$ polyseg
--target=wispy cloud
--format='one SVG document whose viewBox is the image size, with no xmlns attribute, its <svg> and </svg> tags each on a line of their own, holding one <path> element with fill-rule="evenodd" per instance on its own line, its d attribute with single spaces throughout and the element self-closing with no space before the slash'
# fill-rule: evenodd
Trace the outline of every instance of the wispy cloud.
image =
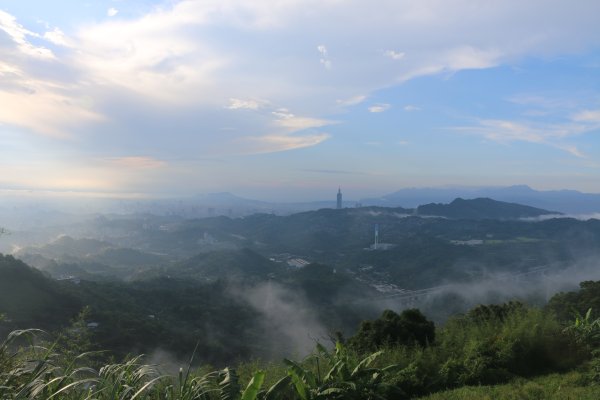
<svg viewBox="0 0 600 400">
<path fill-rule="evenodd" d="M 537 107 L 543 109 L 549 110 L 556 109 L 569 109 L 577 106 L 577 103 L 572 99 L 559 96 L 533 94 L 529 93 L 527 94 L 519 94 L 508 98 L 509 102 L 520 105 Z"/>
<path fill-rule="evenodd" d="M 341 100 L 340 99 L 336 100 L 336 103 L 341 105 L 344 106 L 352 106 L 357 105 L 361 103 L 368 98 L 364 95 L 356 95 L 358 96 L 354 96 Z"/>
<path fill-rule="evenodd" d="M 267 135 L 256 137 L 250 137 L 239 139 L 244 142 L 244 144 L 242 152 L 253 154 L 269 153 L 299 149 L 314 146 L 330 138 L 330 135 L 326 133 L 316 133 L 318 134 L 296 135 Z"/>
<path fill-rule="evenodd" d="M 538 124 L 527 122 L 504 120 L 494 120 L 484 119 L 478 121 L 478 125 L 457 127 L 451 128 L 458 131 L 471 134 L 479 135 L 489 140 L 501 143 L 519 142 L 518 141 L 547 145 L 567 152 L 576 157 L 586 157 L 574 144 L 564 141 L 571 137 L 583 134 L 599 128 L 595 126 L 573 123 Z"/>
<path fill-rule="evenodd" d="M 52 43 L 56 45 L 63 46 L 69 46 L 69 42 L 66 36 L 62 30 L 57 27 L 56 26 L 53 30 L 45 32 L 43 36 L 43 38 Z"/>
<path fill-rule="evenodd" d="M 52 51 L 46 47 L 33 45 L 28 39 L 30 37 L 39 39 L 40 35 L 26 29 L 20 24 L 17 21 L 15 17 L 1 10 L 0 11 L 0 30 L 6 33 L 16 45 L 20 52 L 25 55 L 42 59 L 54 59 L 55 57 Z"/>
<path fill-rule="evenodd" d="M 422 108 L 412 105 L 407 105 L 403 107 L 403 109 L 404 111 L 409 112 L 420 111 L 421 109 Z"/>
<path fill-rule="evenodd" d="M 589 123 L 600 124 L 600 110 L 585 110 L 577 113 L 573 116 L 573 121 L 584 122 Z"/>
<path fill-rule="evenodd" d="M 384 53 L 385 56 L 390 58 L 394 60 L 399 60 L 403 58 L 404 58 L 405 54 L 404 52 L 399 52 L 392 50 L 386 50 Z"/>
<path fill-rule="evenodd" d="M 2 84 L 0 80 L 0 122 L 24 127 L 36 134 L 62 139 L 74 139 L 74 130 L 86 125 L 99 123 L 104 120 L 104 116 L 91 109 L 84 94 L 74 97 L 65 94 L 70 88 L 47 82 L 29 78 L 21 75 L 18 69 L 14 68 L 9 76 L 11 77 L 10 85 L 18 90 L 2 90 Z"/>
<path fill-rule="evenodd" d="M 508 102 L 528 108 L 522 111 L 522 116 L 538 118 L 546 118 L 554 116 L 564 117 L 566 113 L 578 108 L 578 104 L 582 99 L 576 100 L 572 97 L 571 98 L 554 94 L 540 94 L 524 93 L 507 98 Z"/>
<path fill-rule="evenodd" d="M 298 116 L 292 113 L 287 108 L 280 108 L 270 113 L 276 118 L 274 122 L 275 125 L 285 128 L 289 132 L 299 131 L 311 128 L 317 128 L 329 125 L 335 124 L 338 122 L 334 121 L 309 117 Z"/>
<path fill-rule="evenodd" d="M 245 99 L 231 98 L 229 100 L 229 104 L 226 108 L 233 110 L 238 109 L 242 109 L 257 110 L 261 108 L 269 102 L 259 100 L 249 99 Z"/>
<path fill-rule="evenodd" d="M 116 8 L 112 7 L 107 10 L 107 16 L 109 17 L 113 17 L 117 15 L 119 11 Z"/>
<path fill-rule="evenodd" d="M 329 60 L 328 51 L 325 45 L 319 45 L 318 44 L 317 49 L 321 56 L 320 60 L 319 60 L 322 65 L 328 70 L 332 68 L 332 64 L 330 58 Z"/>
<path fill-rule="evenodd" d="M 372 113 L 379 113 L 384 112 L 390 109 L 391 107 L 391 105 L 390 104 L 382 103 L 378 103 L 368 107 L 368 111 Z"/>
<path fill-rule="evenodd" d="M 504 55 L 501 51 L 494 49 L 477 48 L 470 46 L 460 46 L 448 50 L 445 56 L 446 60 L 447 68 L 452 71 L 456 71 L 468 69 L 483 69 L 493 67 L 498 65 Z"/>
</svg>

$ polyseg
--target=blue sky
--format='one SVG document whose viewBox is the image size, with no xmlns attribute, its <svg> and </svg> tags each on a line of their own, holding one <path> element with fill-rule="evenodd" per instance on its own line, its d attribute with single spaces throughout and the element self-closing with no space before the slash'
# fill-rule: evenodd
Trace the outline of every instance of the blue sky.
<svg viewBox="0 0 600 400">
<path fill-rule="evenodd" d="M 407 187 L 458 185 L 466 186 L 527 184 L 538 189 L 572 189 L 600 193 L 600 4 L 596 1 L 527 1 L 479 2 L 463 0 L 385 1 L 300 0 L 268 1 L 201 0 L 161 1 L 0 1 L 0 189 L 158 195 L 179 195 L 223 191 L 266 200 L 318 199 L 332 197 L 341 185 L 347 198 L 373 197 Z"/>
</svg>

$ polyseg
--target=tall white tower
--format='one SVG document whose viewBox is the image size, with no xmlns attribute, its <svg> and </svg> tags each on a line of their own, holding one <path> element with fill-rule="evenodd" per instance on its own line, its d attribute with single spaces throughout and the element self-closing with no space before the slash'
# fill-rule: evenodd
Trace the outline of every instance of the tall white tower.
<svg viewBox="0 0 600 400">
<path fill-rule="evenodd" d="M 338 188 L 337 199 L 337 209 L 341 209 L 342 207 L 342 197 L 341 188 Z"/>
<path fill-rule="evenodd" d="M 379 225 L 377 224 L 375 224 L 374 239 L 374 247 L 373 245 L 374 250 L 378 250 L 377 249 L 379 242 Z"/>
</svg>

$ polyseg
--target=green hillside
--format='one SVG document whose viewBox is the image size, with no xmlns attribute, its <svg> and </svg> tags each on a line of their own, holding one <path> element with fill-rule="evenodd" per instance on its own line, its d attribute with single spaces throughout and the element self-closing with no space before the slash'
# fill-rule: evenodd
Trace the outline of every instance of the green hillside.
<svg viewBox="0 0 600 400">
<path fill-rule="evenodd" d="M 0 314 L 5 314 L 9 322 L 8 326 L 21 327 L 36 327 L 46 329 L 55 329 L 66 324 L 78 313 L 82 306 L 81 300 L 64 292 L 58 283 L 45 276 L 39 271 L 10 256 L 0 255 Z"/>
<path fill-rule="evenodd" d="M 206 281 L 214 281 L 219 279 L 236 281 L 243 280 L 259 281 L 268 279 L 268 277 L 274 274 L 283 274 L 288 266 L 274 263 L 257 253 L 249 249 L 245 248 L 240 250 L 230 251 L 218 251 L 201 253 L 187 260 L 177 264 L 164 270 L 165 274 L 176 276 L 182 279 L 194 279 Z"/>
</svg>

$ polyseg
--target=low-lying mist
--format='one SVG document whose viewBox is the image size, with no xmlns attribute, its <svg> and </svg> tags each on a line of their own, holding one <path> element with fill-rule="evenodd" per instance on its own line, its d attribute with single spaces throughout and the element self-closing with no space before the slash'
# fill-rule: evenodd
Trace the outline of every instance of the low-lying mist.
<svg viewBox="0 0 600 400">
<path fill-rule="evenodd" d="M 520 300 L 530 305 L 543 306 L 554 295 L 559 292 L 577 290 L 580 282 L 588 280 L 600 280 L 600 259 L 596 257 L 588 257 L 581 260 L 565 268 L 556 267 L 540 269 L 518 274 L 496 273 L 490 273 L 483 279 L 467 282 L 448 282 L 425 293 L 417 293 L 413 296 L 408 295 L 379 299 L 370 303 L 372 308 L 381 310 L 385 309 L 400 310 L 408 308 L 418 308 L 431 319 L 440 324 L 453 315 L 463 313 L 480 304 L 492 304 L 501 303 L 512 300 Z"/>
<path fill-rule="evenodd" d="M 286 356 L 305 356 L 313 350 L 317 342 L 323 342 L 328 334 L 328 328 L 318 320 L 318 312 L 300 292 L 287 289 L 282 285 L 270 281 L 245 288 L 234 287 L 230 289 L 232 294 L 253 307 L 257 312 L 262 333 L 261 337 L 262 347 L 261 356 L 271 359 Z"/>
</svg>

